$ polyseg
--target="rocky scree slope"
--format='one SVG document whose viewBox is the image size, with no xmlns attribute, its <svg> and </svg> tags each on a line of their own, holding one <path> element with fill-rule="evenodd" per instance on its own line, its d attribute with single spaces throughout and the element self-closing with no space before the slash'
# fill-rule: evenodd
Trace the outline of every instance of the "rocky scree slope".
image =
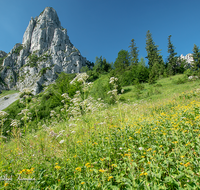
<svg viewBox="0 0 200 190">
<path fill-rule="evenodd" d="M 28 26 L 24 34 L 22 43 L 17 43 L 13 48 L 7 55 L 5 54 L 2 56 L 6 56 L 0 68 L 0 77 L 2 82 L 1 89 L 17 89 L 21 91 L 25 88 L 29 88 L 34 95 L 40 92 L 44 86 L 46 86 L 54 82 L 58 75 L 58 73 L 64 72 L 67 73 L 79 73 L 81 68 L 84 66 L 88 66 L 90 68 L 94 65 L 85 58 L 86 57 L 82 57 L 78 49 L 71 43 L 67 34 L 67 30 L 62 27 L 57 14 L 55 10 L 51 7 L 47 7 L 39 16 L 40 17 L 32 18 L 31 19 Z"/>
</svg>

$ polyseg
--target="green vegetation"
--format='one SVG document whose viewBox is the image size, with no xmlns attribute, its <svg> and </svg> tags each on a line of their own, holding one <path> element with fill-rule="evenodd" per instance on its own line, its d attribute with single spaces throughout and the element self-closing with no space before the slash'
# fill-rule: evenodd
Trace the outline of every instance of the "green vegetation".
<svg viewBox="0 0 200 190">
<path fill-rule="evenodd" d="M 171 75 L 175 75 L 177 72 L 177 56 L 176 58 L 177 52 L 176 54 L 175 49 L 171 41 L 171 34 L 168 38 L 168 51 L 169 55 L 168 60 L 167 70 L 170 76 Z"/>
<path fill-rule="evenodd" d="M 5 112 L 1 112 L 1 135 L 7 136 L 7 139 L 1 137 L 1 159 L 0 176 L 12 177 L 12 181 L 0 181 L 2 187 L 13 189 L 43 189 L 47 188 L 68 189 L 179 189 L 195 189 L 199 187 L 199 157 L 200 153 L 199 148 L 200 132 L 199 128 L 200 116 L 200 93 L 198 89 L 200 84 L 199 80 L 177 84 L 173 82 L 180 78 L 184 77 L 184 74 L 158 80 L 154 85 L 137 83 L 133 86 L 125 86 L 123 95 L 119 95 L 116 89 L 118 80 L 114 77 L 108 78 L 108 75 L 102 75 L 93 85 L 87 82 L 88 75 L 83 74 L 76 77 L 62 73 L 57 82 L 42 93 L 34 97 L 29 91 L 23 92 L 21 100 L 12 104 L 13 110 L 16 110 L 16 105 L 21 109 L 19 114 L 12 119 L 9 131 L 5 126 L 13 112 L 9 112 L 10 107 Z M 89 96 L 91 91 L 96 91 L 101 80 L 105 84 L 105 89 L 110 90 L 107 94 L 116 101 L 112 106 L 103 103 L 102 99 L 96 100 Z M 42 118 L 41 110 L 47 109 L 49 107 L 48 116 Z M 19 181 L 19 176 L 30 180 L 32 181 Z M 139 98 L 137 94 L 136 89 L 140 90 Z"/>
<path fill-rule="evenodd" d="M 171 34 L 168 38 L 168 59 L 165 64 L 149 30 L 147 31 L 146 40 L 146 45 L 148 64 L 146 64 L 144 58 L 138 59 L 139 50 L 133 38 L 130 44 L 130 52 L 126 50 L 120 50 L 114 63 L 110 63 L 101 56 L 96 58 L 93 69 L 88 66 L 82 68 L 82 74 L 69 74 L 61 73 L 55 83 L 48 86 L 39 94 L 35 96 L 27 89 L 20 95 L 20 99 L 9 106 L 4 111 L 0 111 L 0 161 L 0 176 L 12 177 L 11 181 L 0 181 L 0 187 L 7 189 L 120 189 L 198 189 L 200 185 L 199 173 L 200 167 L 199 157 L 200 153 L 200 135 L 199 124 L 200 120 L 199 61 L 199 48 L 195 45 L 193 49 L 194 66 L 190 65 L 178 58 L 171 40 Z M 46 53 L 39 57 L 34 53 L 29 56 L 29 66 L 34 67 L 41 61 L 46 61 L 52 57 Z M 44 75 L 49 67 L 40 70 L 40 75 Z"/>
<path fill-rule="evenodd" d="M 2 93 L 0 94 L 0 98 L 11 94 L 18 93 L 20 91 L 12 90 L 2 90 Z"/>
<path fill-rule="evenodd" d="M 45 67 L 47 68 L 42 68 L 39 73 L 39 75 L 43 75 L 46 74 L 46 71 L 52 69 L 49 67 Z"/>
<path fill-rule="evenodd" d="M 31 54 L 28 56 L 29 59 L 28 64 L 27 62 L 26 66 L 34 67 L 37 67 L 37 62 L 39 59 L 37 55 L 35 54 Z"/>
<path fill-rule="evenodd" d="M 15 49 L 13 53 L 17 54 L 18 55 L 19 55 L 21 50 L 23 49 L 23 45 L 21 45 Z"/>
</svg>

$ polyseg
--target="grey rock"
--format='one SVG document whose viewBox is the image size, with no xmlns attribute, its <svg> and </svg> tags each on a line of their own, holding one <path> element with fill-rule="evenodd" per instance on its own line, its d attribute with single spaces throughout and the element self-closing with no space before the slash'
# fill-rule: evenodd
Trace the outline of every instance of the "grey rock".
<svg viewBox="0 0 200 190">
<path fill-rule="evenodd" d="M 7 53 L 1 50 L 0 51 L 0 58 L 2 58 L 6 56 L 7 54 Z"/>
<path fill-rule="evenodd" d="M 62 27 L 57 14 L 55 10 L 50 7 L 46 7 L 42 13 L 37 17 L 31 19 L 25 32 L 23 36 L 22 44 L 18 43 L 13 48 L 4 60 L 3 63 L 3 69 L 1 72 L 1 78 L 7 85 L 11 89 L 19 89 L 21 92 L 24 88 L 28 88 L 32 90 L 34 94 L 39 93 L 42 89 L 43 85 L 47 86 L 55 81 L 58 76 L 58 73 L 64 72 L 67 73 L 79 73 L 82 67 L 86 65 L 91 68 L 92 64 L 84 57 L 82 57 L 78 49 L 71 43 L 67 34 L 67 30 Z"/>
</svg>

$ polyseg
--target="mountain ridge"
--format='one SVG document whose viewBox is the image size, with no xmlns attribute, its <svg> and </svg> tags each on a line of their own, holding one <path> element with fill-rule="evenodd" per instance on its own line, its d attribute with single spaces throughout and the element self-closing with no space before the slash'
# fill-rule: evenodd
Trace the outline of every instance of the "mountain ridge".
<svg viewBox="0 0 200 190">
<path fill-rule="evenodd" d="M 79 73 L 82 67 L 85 66 L 92 68 L 93 64 L 80 54 L 80 52 L 71 42 L 67 34 L 67 30 L 63 28 L 56 12 L 52 7 L 46 7 L 40 14 L 39 16 L 34 18 L 32 17 L 29 23 L 23 36 L 22 44 L 18 42 L 13 48 L 6 56 L 3 61 L 0 71 L 0 75 L 1 79 L 0 89 L 16 89 L 21 91 L 25 88 L 29 88 L 33 94 L 37 94 L 42 90 L 44 86 L 47 86 L 55 81 L 59 73 L 63 72 L 68 73 Z"/>
</svg>

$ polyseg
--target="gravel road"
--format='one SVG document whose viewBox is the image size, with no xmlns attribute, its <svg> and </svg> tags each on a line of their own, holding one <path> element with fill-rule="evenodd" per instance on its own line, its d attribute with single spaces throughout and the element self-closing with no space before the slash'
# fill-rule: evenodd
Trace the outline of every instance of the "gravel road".
<svg viewBox="0 0 200 190">
<path fill-rule="evenodd" d="M 17 93 L 13 94 L 7 95 L 1 98 L 0 99 L 0 111 L 4 109 L 10 105 L 10 104 L 14 102 L 18 99 L 19 99 L 19 93 Z"/>
</svg>

